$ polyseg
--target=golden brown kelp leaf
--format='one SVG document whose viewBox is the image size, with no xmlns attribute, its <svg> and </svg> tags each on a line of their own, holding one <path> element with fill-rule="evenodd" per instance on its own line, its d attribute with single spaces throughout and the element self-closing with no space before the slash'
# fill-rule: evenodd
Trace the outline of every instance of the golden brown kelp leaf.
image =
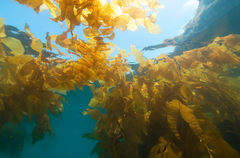
<svg viewBox="0 0 240 158">
<path fill-rule="evenodd" d="M 240 87 L 240 79 L 238 78 L 234 78 L 227 76 L 220 76 L 220 79 L 226 83 L 228 83 L 234 86 Z"/>
<path fill-rule="evenodd" d="M 139 91 L 136 91 L 132 94 L 133 100 L 137 106 L 136 109 L 140 111 L 146 112 L 147 110 L 147 109 L 144 97 L 143 96 Z"/>
<path fill-rule="evenodd" d="M 193 150 L 196 144 L 200 143 L 204 143 L 202 142 L 200 142 L 198 137 L 194 134 L 192 130 L 189 128 L 186 133 L 185 142 L 186 153 L 185 153 L 187 157 L 191 158 L 194 153 L 193 154 Z M 195 148 L 195 152 L 199 154 L 201 157 L 202 155 L 209 156 L 208 152 L 206 155 L 205 155 L 206 151 L 204 147 L 203 149 L 205 150 L 198 150 L 200 151 L 196 150 L 200 148 Z"/>
<path fill-rule="evenodd" d="M 41 39 L 36 38 L 32 38 L 31 48 L 36 51 L 39 52 L 41 52 L 43 49 L 43 45 L 41 41 L 39 40 Z"/>
<path fill-rule="evenodd" d="M 109 35 L 113 33 L 114 29 L 114 27 L 109 27 L 111 28 L 100 29 L 100 30 L 103 36 L 104 35 Z"/>
<path fill-rule="evenodd" d="M 131 52 L 139 64 L 143 67 L 145 66 L 145 60 L 143 55 L 142 52 L 137 49 L 135 45 L 131 45 Z"/>
<path fill-rule="evenodd" d="M 161 154 L 161 158 L 181 158 L 182 156 L 182 152 L 178 147 L 173 144 L 169 144 L 166 146 L 166 150 L 162 153 Z"/>
<path fill-rule="evenodd" d="M 223 65 L 224 64 L 236 64 L 240 63 L 239 57 L 238 57 L 234 54 L 232 52 L 228 52 L 228 51 L 224 45 L 220 46 L 221 45 L 212 44 L 208 46 L 212 51 L 212 53 L 208 55 L 209 60 L 217 64 Z"/>
<path fill-rule="evenodd" d="M 230 35 L 223 37 L 219 37 L 214 40 L 217 42 L 221 42 L 225 44 L 223 45 L 227 47 L 227 49 L 235 51 L 238 53 L 240 53 L 240 35 L 238 35 L 230 34 Z"/>
<path fill-rule="evenodd" d="M 164 137 L 161 136 L 158 141 L 156 145 L 151 149 L 149 153 L 148 158 L 182 158 L 182 152 L 177 146 L 172 143 L 167 142 L 170 140 L 165 139 L 166 135 L 162 136 Z"/>
<path fill-rule="evenodd" d="M 134 118 L 129 116 L 130 117 L 123 117 L 120 123 L 122 130 L 123 135 L 124 133 L 124 138 L 126 141 L 130 141 L 137 144 L 140 143 L 142 143 L 141 129 L 139 124 Z"/>
<path fill-rule="evenodd" d="M 149 18 L 152 23 L 155 23 L 157 19 L 157 13 L 154 13 L 150 15 Z"/>
<path fill-rule="evenodd" d="M 201 108 L 199 103 L 195 96 L 194 96 L 192 92 L 186 85 L 187 84 L 183 84 L 180 89 L 180 93 L 181 93 L 183 97 L 182 100 L 183 98 L 186 102 L 191 101 L 196 105 Z"/>
<path fill-rule="evenodd" d="M 113 40 L 115 37 L 115 33 L 114 32 L 109 36 L 107 36 L 105 37 L 111 40 Z"/>
<path fill-rule="evenodd" d="M 213 158 L 212 153 L 211 155 L 212 150 L 207 147 L 203 142 L 199 142 L 195 144 L 192 152 L 192 157 L 195 158 L 203 158 L 201 157 L 208 158 Z"/>
<path fill-rule="evenodd" d="M 87 133 L 83 134 L 83 136 L 81 137 L 85 138 L 83 137 L 95 140 L 99 140 L 101 142 L 106 142 L 109 138 L 106 132 L 104 131 L 100 131 L 98 127 L 94 127 L 93 131 L 91 133 Z"/>
<path fill-rule="evenodd" d="M 193 68 L 197 67 L 198 63 L 199 64 L 196 60 L 192 59 L 190 59 L 185 55 L 181 55 L 183 56 L 177 56 L 173 58 L 177 59 L 178 64 L 181 66 L 186 69 L 189 68 Z"/>
<path fill-rule="evenodd" d="M 149 151 L 148 158 L 162 157 L 161 156 L 161 152 L 162 154 L 165 150 L 168 143 L 167 135 L 163 135 L 165 136 L 161 136 L 158 140 L 155 146 L 151 148 L 150 153 Z"/>
<path fill-rule="evenodd" d="M 237 55 L 230 51 L 232 49 L 227 46 L 227 43 L 229 43 L 225 40 L 229 38 L 221 38 L 221 40 L 217 40 L 219 39 L 217 37 L 214 42 L 207 47 L 205 47 L 189 51 L 188 50 L 185 54 L 192 59 L 189 59 L 193 61 L 196 60 L 201 62 L 199 63 L 203 63 L 205 64 L 209 63 L 209 61 L 213 62 L 207 65 L 209 65 L 209 68 L 214 69 L 218 68 L 223 69 L 223 65 L 228 67 L 229 68 L 230 68 L 235 64 L 239 63 L 239 57 L 235 56 Z M 237 43 L 237 39 L 235 37 L 235 39 Z M 218 70 L 218 72 L 221 72 L 222 74 L 223 70 L 222 72 Z M 221 43 L 219 45 L 218 41 L 219 42 Z M 238 45 L 236 42 L 236 46 Z M 231 36 L 232 35 L 228 36 L 231 37 Z M 226 47 L 225 45 L 226 43 Z"/>
<path fill-rule="evenodd" d="M 52 51 L 51 43 L 51 39 L 52 39 L 50 35 L 49 37 L 49 32 L 47 32 L 45 39 L 47 40 L 46 45 L 46 50 L 48 50 Z"/>
<path fill-rule="evenodd" d="M 61 12 L 60 10 L 55 4 L 52 0 L 44 0 L 43 3 L 48 7 L 50 11 L 52 16 L 55 18 L 58 16 L 60 16 Z"/>
<path fill-rule="evenodd" d="M 179 100 L 173 99 L 175 100 L 169 101 L 171 102 L 166 102 L 166 107 L 167 119 L 169 126 L 169 127 L 178 139 L 180 139 L 180 137 L 177 127 L 178 127 L 179 113 Z"/>
<path fill-rule="evenodd" d="M 158 62 L 154 64 L 154 61 L 149 59 L 147 60 L 146 60 L 145 64 L 147 68 L 147 70 L 145 70 L 145 74 L 151 79 L 155 79 L 158 80 L 163 79 L 173 81 L 179 80 L 180 78 L 180 74 L 177 65 L 174 60 L 170 58 L 164 54 L 162 54 L 157 57 L 155 62 Z"/>
<path fill-rule="evenodd" d="M 184 140 L 186 140 L 185 144 L 187 157 L 196 158 L 200 158 L 204 157 L 209 158 L 213 158 L 212 155 L 212 150 L 208 148 L 208 146 L 204 143 L 201 141 L 199 141 L 198 137 L 195 135 L 191 129 L 189 129 L 186 134 L 186 139 Z"/>
<path fill-rule="evenodd" d="M 220 133 L 217 128 L 208 121 L 204 120 L 200 120 L 198 121 L 200 125 L 204 132 L 204 134 L 210 138 L 211 143 L 206 143 L 210 150 L 211 148 L 213 157 L 217 157 L 222 158 L 227 157 L 231 158 L 235 158 L 240 157 L 240 154 L 229 145 L 222 137 Z"/>
<path fill-rule="evenodd" d="M 6 36 L 4 26 L 4 19 L 0 17 L 0 38 L 1 38 Z"/>
<path fill-rule="evenodd" d="M 142 131 L 145 135 L 149 135 L 147 133 L 147 125 L 149 122 L 149 116 L 151 115 L 151 111 L 149 111 L 145 113 L 143 114 L 145 115 L 136 113 L 135 114 L 134 116 L 138 122 L 138 124 L 139 124 Z"/>
<path fill-rule="evenodd" d="M 143 23 L 146 28 L 150 33 L 155 34 L 160 34 L 161 32 L 161 28 L 155 23 L 151 22 L 148 18 L 144 18 L 144 19 Z"/>
<path fill-rule="evenodd" d="M 121 129 L 118 121 L 113 117 L 109 117 L 108 119 L 110 120 L 106 121 L 103 121 L 107 123 L 103 126 L 101 123 L 101 128 L 98 130 L 100 131 L 104 129 L 109 137 L 113 137 L 113 136 L 118 134 L 119 133 Z M 107 120 L 107 117 L 106 118 Z"/>
<path fill-rule="evenodd" d="M 146 17 L 146 12 L 148 11 L 144 10 L 140 9 L 142 8 L 134 7 L 131 6 L 127 8 L 123 8 L 123 13 L 129 14 L 133 19 L 144 18 Z"/>
<path fill-rule="evenodd" d="M 127 25 L 130 21 L 131 19 L 132 18 L 127 15 L 120 15 L 118 16 L 113 20 L 114 26 L 118 29 L 122 31 L 126 31 L 127 29 Z"/>
<path fill-rule="evenodd" d="M 87 111 L 90 117 L 94 120 L 98 120 L 100 118 L 101 114 L 99 110 L 95 109 L 87 109 Z"/>
<path fill-rule="evenodd" d="M 192 130 L 196 136 L 205 143 L 209 143 L 209 139 L 204 135 L 203 131 L 199 125 L 198 121 L 194 115 L 193 112 L 193 110 L 184 105 L 179 101 L 178 100 L 179 108 L 180 112 L 182 117 L 189 125 Z"/>
<path fill-rule="evenodd" d="M 69 30 L 72 31 L 74 29 L 75 25 L 79 25 L 81 24 L 81 20 L 80 19 L 82 10 L 87 8 L 85 7 L 87 7 L 92 5 L 92 1 L 73 1 L 67 2 L 69 1 L 59 0 L 61 1 L 58 1 L 60 11 L 61 9 L 61 14 L 54 19 L 52 20 L 57 21 L 62 21 L 66 19 L 67 19 L 68 23 L 69 21 L 70 23 L 68 26 Z M 77 7 L 74 6 L 76 5 Z"/>
<path fill-rule="evenodd" d="M 0 36 L 0 64 L 1 64 L 5 55 L 6 55 L 3 49 L 2 43 L 1 40 L 2 40 Z"/>
<path fill-rule="evenodd" d="M 36 117 L 36 124 L 37 124 L 33 131 L 32 132 L 31 136 L 32 138 L 33 139 L 31 144 L 33 145 L 39 140 L 43 140 L 44 136 L 47 133 L 45 132 L 49 132 L 50 138 L 52 134 L 53 136 L 54 134 L 54 133 L 50 126 L 50 120 L 48 115 L 46 114 L 41 114 L 37 116 Z"/>
<path fill-rule="evenodd" d="M 56 44 L 60 45 L 60 46 L 65 48 L 71 45 L 72 43 L 71 42 L 67 37 L 67 35 L 68 31 L 66 31 L 61 34 L 57 36 L 56 37 L 56 42 L 55 40 Z"/>
<path fill-rule="evenodd" d="M 34 38 L 34 37 L 30 30 L 29 26 L 26 22 L 24 28 L 25 33 L 29 36 L 29 37 Z"/>
<path fill-rule="evenodd" d="M 0 111 L 5 111 L 5 107 L 3 102 L 1 98 L 0 100 Z"/>
<path fill-rule="evenodd" d="M 9 49 L 10 47 L 11 52 L 10 53 L 14 55 L 23 55 L 24 51 L 25 51 L 23 46 L 22 45 L 21 41 L 15 38 L 11 37 L 6 37 L 2 39 L 1 42 L 7 46 Z"/>
<path fill-rule="evenodd" d="M 211 158 L 218 157 L 216 158 L 221 158 L 228 157 L 235 158 L 239 157 L 240 154 L 235 150 L 228 144 L 226 142 L 222 137 L 220 133 L 216 127 L 207 120 L 203 119 L 200 119 L 198 120 L 199 124 L 203 130 L 204 133 L 210 140 L 209 144 L 198 139 L 194 133 L 190 130 L 187 133 L 186 144 L 188 157 L 194 157 L 198 158 L 199 156 L 203 156 Z"/>
<path fill-rule="evenodd" d="M 90 107 L 94 108 L 98 107 L 98 103 L 99 103 L 98 99 L 94 97 L 94 98 L 91 99 L 89 105 Z"/>
<path fill-rule="evenodd" d="M 63 109 L 63 105 L 60 100 L 64 101 L 64 98 L 61 96 L 50 91 L 44 91 L 40 93 L 41 97 L 41 98 L 45 99 L 44 105 L 45 104 L 49 105 L 48 106 L 48 109 L 50 113 L 57 117 L 60 117 L 58 116 L 59 114 L 62 118 L 61 112 L 62 114 Z M 67 101 L 66 103 L 68 104 Z"/>
<path fill-rule="evenodd" d="M 100 35 L 100 34 L 97 29 L 91 28 L 89 27 L 83 30 L 83 31 L 85 38 L 90 38 L 99 37 Z"/>
</svg>

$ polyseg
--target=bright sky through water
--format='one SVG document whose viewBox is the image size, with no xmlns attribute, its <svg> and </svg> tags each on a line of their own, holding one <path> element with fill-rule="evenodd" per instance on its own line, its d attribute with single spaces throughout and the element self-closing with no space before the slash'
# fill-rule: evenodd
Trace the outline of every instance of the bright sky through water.
<svg viewBox="0 0 240 158">
<path fill-rule="evenodd" d="M 168 38 L 172 38 L 182 33 L 185 25 L 194 15 L 196 9 L 198 5 L 198 0 L 157 0 L 166 7 L 158 10 L 158 17 L 156 22 L 162 30 L 161 34 L 157 34 L 157 35 L 149 33 L 146 29 L 140 26 L 137 31 L 130 31 L 128 30 L 124 32 L 115 29 L 116 34 L 115 38 L 112 42 L 120 48 L 130 52 L 130 46 L 131 44 L 135 45 L 140 50 L 146 46 L 162 43 L 164 39 Z M 66 31 L 66 24 L 61 28 L 60 24 L 56 23 L 49 19 L 49 17 L 52 17 L 49 10 L 43 11 L 44 12 L 35 13 L 33 9 L 20 4 L 11 0 L 0 0 L 0 15 L 5 21 L 5 25 L 12 25 L 23 31 L 26 22 L 29 26 L 31 31 L 35 37 L 40 39 L 43 43 L 46 43 L 45 36 L 46 38 L 46 32 L 59 35 L 64 31 Z M 154 58 L 162 53 L 167 53 L 172 51 L 174 47 L 168 47 L 166 48 L 160 49 L 153 51 L 145 51 L 143 55 L 147 58 Z M 78 38 L 85 39 L 82 30 L 86 27 L 80 26 L 75 26 L 75 33 L 78 34 Z M 129 58 L 129 62 L 136 62 L 132 54 Z M 115 55 L 117 51 L 116 51 L 110 55 L 112 56 Z M 63 48 L 61 51 L 66 52 Z M 56 53 L 58 51 L 53 51 Z"/>
</svg>

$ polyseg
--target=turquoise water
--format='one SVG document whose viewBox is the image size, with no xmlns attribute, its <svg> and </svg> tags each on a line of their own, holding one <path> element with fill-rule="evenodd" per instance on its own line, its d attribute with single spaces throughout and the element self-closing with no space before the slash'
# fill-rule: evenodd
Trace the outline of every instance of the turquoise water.
<svg viewBox="0 0 240 158">
<path fill-rule="evenodd" d="M 9 150 L 13 149 L 11 152 L 16 154 L 11 158 L 39 158 L 46 157 L 51 158 L 56 157 L 65 158 L 63 157 L 75 158 L 90 157 L 89 155 L 93 147 L 96 145 L 97 141 L 92 140 L 81 137 L 84 133 L 88 133 L 92 131 L 96 123 L 93 119 L 92 121 L 89 116 L 83 116 L 80 112 L 85 111 L 92 96 L 92 92 L 90 90 L 88 86 L 84 87 L 84 92 L 77 89 L 76 92 L 71 91 L 67 93 L 66 99 L 71 106 L 64 104 L 64 111 L 63 118 L 52 116 L 50 114 L 51 126 L 55 132 L 55 136 L 50 137 L 48 133 L 45 135 L 44 140 L 38 142 L 32 146 L 31 141 L 30 135 L 34 127 L 30 125 L 28 120 L 26 117 L 20 126 L 24 128 L 28 134 L 29 140 L 16 146 L 15 145 L 16 142 L 20 142 L 25 138 L 20 137 L 13 141 L 10 145 Z M 9 156 L 1 152 L 0 153 L 0 158 L 8 158 Z M 91 156 L 93 158 L 99 157 L 96 154 Z M 2 134 L 0 140 L 4 139 Z M 18 149 L 22 147 L 22 149 Z"/>
</svg>

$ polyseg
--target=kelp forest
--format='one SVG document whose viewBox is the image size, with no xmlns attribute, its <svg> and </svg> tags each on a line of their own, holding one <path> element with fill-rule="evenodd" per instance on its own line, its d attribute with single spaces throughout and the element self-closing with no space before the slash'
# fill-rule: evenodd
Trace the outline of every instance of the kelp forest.
<svg viewBox="0 0 240 158">
<path fill-rule="evenodd" d="M 164 54 L 160 54 L 154 59 L 145 59 L 142 52 L 134 45 L 128 44 L 132 52 L 127 52 L 111 42 L 117 34 L 113 33 L 115 29 L 137 31 L 138 27 L 143 27 L 153 34 L 160 34 L 161 29 L 155 22 L 157 18 L 157 10 L 163 7 L 157 0 L 113 0 L 109 2 L 101 0 L 15 0 L 18 4 L 33 8 L 33 14 L 38 13 L 41 5 L 46 5 L 51 13 L 53 22 L 59 22 L 59 28 L 64 21 L 68 29 L 59 35 L 46 33 L 46 41 L 41 41 L 31 33 L 31 26 L 25 25 L 24 30 L 17 30 L 22 38 L 14 37 L 9 30 L 16 29 L 4 24 L 4 19 L 0 18 L 0 132 L 0 136 L 7 135 L 18 130 L 28 140 L 25 131 L 16 126 L 22 123 L 24 117 L 28 118 L 30 124 L 34 126 L 30 140 L 32 145 L 43 139 L 46 134 L 53 136 L 54 132 L 51 127 L 49 115 L 64 117 L 63 103 L 67 103 L 64 97 L 67 91 L 72 91 L 88 85 L 94 95 L 85 111 L 81 112 L 84 117 L 97 121 L 94 128 L 81 137 L 97 140 L 98 142 L 90 154 L 97 154 L 99 158 L 239 158 L 240 122 L 240 35 L 233 34 L 213 39 L 207 46 L 187 51 L 181 55 L 171 58 Z M 9 141 L 0 141 L 0 150 L 11 155 Z M 131 53 L 139 64 L 134 72 L 127 59 Z M 74 31 L 80 25 L 84 25 L 83 34 L 87 40 L 79 39 Z M 109 57 L 115 48 L 119 53 L 114 57 Z M 235 137 L 235 142 L 226 140 L 230 135 Z M 53 48 L 58 51 L 58 56 L 52 53 Z M 68 55 L 75 56 L 75 59 L 66 59 Z M 58 48 L 65 48 L 65 53 Z"/>
</svg>

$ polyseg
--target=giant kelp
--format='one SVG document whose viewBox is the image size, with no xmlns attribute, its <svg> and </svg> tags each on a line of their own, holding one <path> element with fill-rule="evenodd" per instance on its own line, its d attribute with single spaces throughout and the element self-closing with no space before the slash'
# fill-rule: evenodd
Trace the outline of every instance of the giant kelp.
<svg viewBox="0 0 240 158">
<path fill-rule="evenodd" d="M 239 54 L 239 35 L 230 35 L 225 37 L 215 39 L 214 42 L 205 47 L 185 52 L 182 56 L 177 56 L 172 59 L 164 54 L 159 55 L 156 60 L 144 59 L 141 53 L 133 45 L 131 50 L 136 59 L 140 64 L 139 71 L 143 74 L 139 76 L 134 76 L 133 81 L 125 81 L 124 76 L 119 84 L 113 88 L 101 87 L 93 91 L 94 95 L 93 99 L 95 104 L 89 104 L 93 109 L 88 109 L 87 112 L 93 120 L 97 120 L 97 123 L 92 133 L 85 134 L 83 137 L 99 140 L 99 142 L 91 153 L 97 153 L 101 157 L 146 157 L 151 158 L 166 157 L 212 157 L 231 157 L 235 158 L 240 156 L 240 154 L 229 145 L 222 137 L 217 128 L 213 125 L 226 120 L 234 122 L 235 126 L 231 132 L 239 136 L 238 124 L 239 120 L 239 86 L 232 81 L 239 82 L 236 78 L 229 77 L 233 68 L 239 67 L 240 59 L 237 55 Z M 211 118 L 207 118 L 208 114 L 212 114 Z M 213 119 L 211 123 L 209 119 Z"/>
<path fill-rule="evenodd" d="M 55 134 L 51 128 L 48 111 L 55 116 L 61 116 L 63 109 L 61 100 L 65 101 L 62 95 L 76 87 L 81 88 L 85 85 L 89 85 L 94 95 L 89 104 L 91 108 L 84 112 L 97 122 L 92 132 L 82 136 L 99 141 L 90 154 L 97 153 L 101 158 L 106 157 L 116 158 L 125 157 L 146 157 L 151 158 L 166 157 L 217 157 L 240 157 L 239 153 L 230 146 L 223 138 L 215 126 L 227 120 L 231 122 L 233 127 L 231 132 L 239 136 L 239 96 L 239 85 L 233 85 L 239 82 L 237 77 L 229 77 L 236 75 L 234 70 L 238 69 L 240 61 L 239 54 L 239 46 L 240 40 L 238 34 L 214 39 L 213 43 L 205 47 L 188 51 L 182 55 L 171 58 L 163 54 L 159 55 L 156 59 L 144 59 L 143 54 L 132 44 L 131 49 L 132 53 L 140 65 L 138 69 L 139 75 L 135 75 L 132 81 L 127 81 L 125 73 L 131 71 L 126 59 L 128 55 L 125 51 L 118 48 L 119 52 L 115 57 L 107 59 L 109 54 L 117 47 L 111 42 L 106 42 L 105 39 L 114 39 L 114 28 L 124 31 L 127 29 L 136 30 L 140 24 L 152 33 L 160 33 L 160 28 L 155 24 L 156 14 L 146 16 L 147 11 L 163 7 L 155 0 L 140 0 L 136 1 L 128 0 L 114 0 L 109 3 L 104 1 L 92 0 L 88 1 L 60 0 L 55 3 L 49 0 L 39 0 L 35 1 L 25 0 L 15 0 L 20 3 L 31 7 L 37 12 L 42 4 L 47 5 L 53 16 L 52 21 L 65 21 L 68 27 L 66 31 L 59 35 L 47 33 L 45 49 L 40 40 L 32 35 L 29 25 L 25 25 L 25 33 L 31 41 L 30 47 L 40 54 L 35 58 L 29 55 L 24 55 L 24 49 L 19 39 L 6 36 L 2 18 L 0 25 L 1 46 L 0 51 L 1 62 L 0 89 L 0 128 L 8 121 L 15 124 L 20 124 L 25 115 L 32 124 L 32 117 L 35 118 L 36 126 L 32 132 L 32 145 L 43 138 L 47 131 L 51 135 Z M 67 52 L 77 56 L 77 60 L 67 60 L 58 58 L 44 57 L 43 52 L 55 48 L 62 57 L 69 55 L 60 51 L 59 47 L 66 48 Z M 87 27 L 83 31 L 86 41 L 78 38 L 72 29 L 81 24 Z M 98 80 L 101 86 L 97 89 L 92 82 Z M 71 32 L 72 38 L 67 38 L 68 32 Z M 143 9 L 141 5 L 146 5 L 150 7 Z"/>
<path fill-rule="evenodd" d="M 32 125 L 32 117 L 35 117 L 36 126 L 31 135 L 33 139 L 32 144 L 39 140 L 43 139 L 44 135 L 49 132 L 50 136 L 54 133 L 50 126 L 50 120 L 48 115 L 48 111 L 55 116 L 61 115 L 63 108 L 61 100 L 65 101 L 62 96 L 56 93 L 64 94 L 70 90 L 74 90 L 76 86 L 80 88 L 87 84 L 96 80 L 103 80 L 109 86 L 116 85 L 125 72 L 129 71 L 130 68 L 124 58 L 128 55 L 119 49 L 119 55 L 109 60 L 106 59 L 116 46 L 112 43 L 103 41 L 107 38 L 111 40 L 115 37 L 114 28 L 117 28 L 123 31 L 127 29 L 136 30 L 140 23 L 152 33 L 160 33 L 160 28 L 145 15 L 149 12 L 162 6 L 156 1 L 139 1 L 135 2 L 131 1 L 113 1 L 109 3 L 102 1 L 95 0 L 91 1 L 66 1 L 62 0 L 55 3 L 50 0 L 40 0 L 34 1 L 22 0 L 18 0 L 18 2 L 32 8 L 38 13 L 39 7 L 44 4 L 48 7 L 53 16 L 52 21 L 65 21 L 68 27 L 66 31 L 59 35 L 46 33 L 46 46 L 44 47 L 43 43 L 31 33 L 30 28 L 26 23 L 24 29 L 25 33 L 24 35 L 28 42 L 28 47 L 40 54 L 35 58 L 25 53 L 24 40 L 10 36 L 5 33 L 4 20 L 0 18 L 0 44 L 1 70 L 0 77 L 0 94 L 1 92 L 0 105 L 0 129 L 7 121 L 16 124 L 20 124 L 24 116 L 27 116 Z M 77 56 L 77 60 L 66 60 L 58 58 L 46 57 L 42 54 L 47 50 L 56 49 L 61 56 L 69 56 L 58 49 L 60 47 L 66 48 L 68 53 Z M 88 40 L 79 40 L 73 30 L 75 26 L 80 24 L 87 26 L 83 31 L 84 35 Z M 146 4 L 150 6 L 144 9 L 140 4 Z M 67 38 L 68 32 L 71 32 L 72 38 Z M 54 40 L 56 44 L 52 44 Z"/>
</svg>

